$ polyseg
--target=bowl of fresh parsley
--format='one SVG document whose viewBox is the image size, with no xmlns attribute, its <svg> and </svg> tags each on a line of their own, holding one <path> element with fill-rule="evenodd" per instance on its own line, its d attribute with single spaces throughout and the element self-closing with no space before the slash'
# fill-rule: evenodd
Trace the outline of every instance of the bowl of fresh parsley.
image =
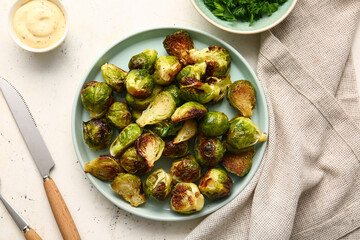
<svg viewBox="0 0 360 240">
<path fill-rule="evenodd" d="M 293 9 L 297 0 L 191 0 L 195 8 L 199 13 L 203 17 L 212 24 L 219 28 L 229 32 L 241 34 L 254 34 L 262 32 L 272 28 L 285 19 Z"/>
</svg>

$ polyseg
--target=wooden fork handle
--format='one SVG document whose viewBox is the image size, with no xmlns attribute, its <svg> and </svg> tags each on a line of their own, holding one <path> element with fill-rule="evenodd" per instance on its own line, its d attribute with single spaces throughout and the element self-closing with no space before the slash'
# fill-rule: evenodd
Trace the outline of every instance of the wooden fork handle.
<svg viewBox="0 0 360 240">
<path fill-rule="evenodd" d="M 57 223 L 59 229 L 64 240 L 79 240 L 81 239 L 75 224 L 69 211 L 54 181 L 49 176 L 44 179 L 44 186 L 47 196 L 49 202 L 54 216 Z"/>
</svg>

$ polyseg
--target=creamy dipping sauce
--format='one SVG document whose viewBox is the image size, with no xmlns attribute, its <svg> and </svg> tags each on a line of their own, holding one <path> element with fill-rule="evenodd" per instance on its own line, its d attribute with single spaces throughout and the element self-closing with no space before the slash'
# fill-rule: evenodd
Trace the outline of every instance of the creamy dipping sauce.
<svg viewBox="0 0 360 240">
<path fill-rule="evenodd" d="M 60 40 L 63 35 L 65 31 L 66 25 L 66 21 L 65 16 L 62 10 L 54 3 L 48 0 L 30 0 L 18 8 L 15 13 L 13 19 L 13 26 L 15 33 L 21 41 L 26 45 L 30 47 L 39 49 L 44 48 L 50 47 Z"/>
</svg>

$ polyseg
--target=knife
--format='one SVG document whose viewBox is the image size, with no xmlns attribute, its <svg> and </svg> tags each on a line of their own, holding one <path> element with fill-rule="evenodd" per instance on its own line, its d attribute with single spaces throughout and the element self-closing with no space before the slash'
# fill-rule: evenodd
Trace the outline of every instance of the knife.
<svg viewBox="0 0 360 240">
<path fill-rule="evenodd" d="M 0 195 L 0 200 L 1 200 L 11 216 L 19 228 L 24 234 L 26 240 L 42 240 L 42 238 L 36 233 L 34 229 L 30 228 L 29 224 L 27 223 L 26 222 L 12 206 L 3 198 L 1 194 Z"/>
<path fill-rule="evenodd" d="M 31 114 L 24 100 L 19 92 L 6 80 L 0 77 L 0 88 L 21 133 L 32 157 L 43 179 L 45 191 L 51 208 L 59 229 L 64 240 L 72 240 L 81 239 L 75 224 L 69 211 L 53 179 L 49 175 L 51 170 L 55 164 Z"/>
</svg>

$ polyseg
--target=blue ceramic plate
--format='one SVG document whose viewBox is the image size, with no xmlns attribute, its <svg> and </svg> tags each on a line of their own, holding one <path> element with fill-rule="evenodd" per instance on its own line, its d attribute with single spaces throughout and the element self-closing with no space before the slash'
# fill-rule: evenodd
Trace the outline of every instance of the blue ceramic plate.
<svg viewBox="0 0 360 240">
<path fill-rule="evenodd" d="M 284 4 L 280 5 L 277 11 L 270 16 L 264 16 L 260 19 L 253 22 L 251 26 L 249 26 L 249 22 L 233 21 L 226 21 L 219 18 L 214 15 L 207 7 L 204 3 L 204 0 L 191 0 L 193 5 L 202 17 L 215 26 L 223 30 L 234 33 L 243 34 L 254 34 L 262 32 L 270 29 L 274 27 L 278 24 L 285 19 L 295 6 L 297 0 L 288 0 Z"/>
<path fill-rule="evenodd" d="M 202 49 L 211 45 L 218 45 L 226 48 L 231 56 L 232 62 L 230 74 L 233 81 L 241 79 L 246 79 L 252 82 L 256 90 L 257 105 L 253 115 L 252 119 L 260 128 L 264 132 L 268 132 L 268 116 L 267 107 L 264 94 L 259 82 L 255 74 L 246 61 L 235 49 L 223 41 L 207 33 L 195 29 L 174 27 L 165 27 L 142 31 L 126 37 L 105 51 L 90 68 L 83 78 L 77 90 L 72 113 L 72 134 L 74 146 L 76 153 L 82 168 L 84 168 L 84 164 L 103 154 L 108 154 L 108 151 L 96 151 L 90 150 L 84 142 L 82 131 L 82 122 L 90 120 L 89 115 L 82 105 L 80 94 L 81 89 L 83 85 L 91 81 L 104 81 L 101 72 L 100 67 L 107 62 L 112 63 L 126 70 L 129 61 L 132 56 L 141 52 L 147 49 L 154 49 L 158 51 L 158 56 L 167 55 L 163 47 L 162 43 L 166 35 L 173 33 L 178 30 L 186 30 L 191 36 L 197 49 Z M 204 208 L 199 212 L 189 215 L 181 215 L 171 210 L 169 200 L 162 202 L 150 199 L 145 203 L 136 208 L 125 201 L 111 189 L 110 183 L 99 180 L 89 174 L 87 176 L 95 187 L 109 200 L 117 206 L 126 211 L 139 216 L 150 219 L 164 221 L 179 221 L 197 218 L 211 213 L 220 208 L 239 195 L 252 178 L 260 165 L 266 146 L 266 142 L 257 145 L 252 167 L 249 173 L 245 176 L 241 178 L 231 174 L 230 175 L 234 183 L 231 194 L 227 197 L 219 200 L 213 201 L 206 199 Z M 210 107 L 210 110 L 216 110 L 224 112 L 230 119 L 238 113 L 229 105 L 227 99 L 222 102 Z M 155 164 L 154 169 L 162 168 L 169 172 L 172 163 L 170 159 L 160 158 Z M 125 101 L 124 98 L 118 97 L 118 100 Z"/>
</svg>

